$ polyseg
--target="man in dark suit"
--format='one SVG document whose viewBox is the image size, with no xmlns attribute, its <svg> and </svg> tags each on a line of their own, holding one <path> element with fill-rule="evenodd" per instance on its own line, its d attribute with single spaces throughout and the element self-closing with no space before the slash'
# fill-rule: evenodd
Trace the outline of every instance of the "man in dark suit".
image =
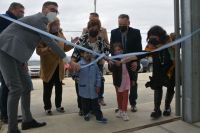
<svg viewBox="0 0 200 133">
<path fill-rule="evenodd" d="M 129 27 L 130 23 L 129 18 L 129 16 L 125 14 L 121 14 L 118 18 L 118 23 L 119 27 L 111 31 L 110 48 L 111 46 L 111 55 L 113 55 L 114 54 L 112 50 L 113 48 L 113 44 L 117 42 L 121 42 L 123 45 L 123 52 L 124 54 L 128 53 L 137 52 L 141 52 L 142 50 L 141 37 L 140 30 Z M 133 61 L 128 63 L 128 71 L 130 76 L 131 84 L 130 92 L 129 97 L 129 101 L 131 106 L 131 110 L 132 112 L 136 112 L 137 110 L 136 106 L 137 92 L 137 85 L 138 71 L 140 67 L 139 61 L 137 62 L 133 62 Z"/>
</svg>

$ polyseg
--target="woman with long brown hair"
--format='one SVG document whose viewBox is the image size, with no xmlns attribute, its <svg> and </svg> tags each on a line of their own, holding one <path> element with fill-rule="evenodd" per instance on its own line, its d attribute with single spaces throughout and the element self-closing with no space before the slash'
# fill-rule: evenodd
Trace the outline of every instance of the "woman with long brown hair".
<svg viewBox="0 0 200 133">
<path fill-rule="evenodd" d="M 174 71 L 175 71 L 174 67 L 172 68 L 174 60 L 173 54 L 172 53 L 174 52 L 172 48 L 168 48 L 154 53 L 152 54 L 153 62 L 153 72 L 149 82 L 147 82 L 146 87 L 152 87 L 150 88 L 154 90 L 154 110 L 151 114 L 152 119 L 153 118 L 157 118 L 161 117 L 162 113 L 161 109 L 160 108 L 162 97 L 163 91 L 162 87 L 164 86 L 167 87 L 167 90 L 165 102 L 165 108 L 163 114 L 165 116 L 169 116 L 171 113 L 171 107 L 170 105 L 174 95 L 175 78 L 174 74 L 175 75 Z M 157 48 L 162 46 L 171 41 L 170 37 L 168 36 L 166 32 L 162 27 L 158 26 L 154 26 L 148 31 L 147 35 L 147 39 L 148 45 L 147 43 L 146 49 L 147 51 L 151 51 Z"/>
</svg>

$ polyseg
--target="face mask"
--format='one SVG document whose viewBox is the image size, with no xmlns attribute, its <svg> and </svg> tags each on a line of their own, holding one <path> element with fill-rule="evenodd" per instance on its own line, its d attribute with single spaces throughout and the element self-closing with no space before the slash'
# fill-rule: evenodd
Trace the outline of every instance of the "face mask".
<svg viewBox="0 0 200 133">
<path fill-rule="evenodd" d="M 49 12 L 46 16 L 47 17 L 49 22 L 52 22 L 56 20 L 57 13 L 53 12 Z"/>
<path fill-rule="evenodd" d="M 120 31 L 123 32 L 127 31 L 128 27 L 129 26 L 119 26 Z"/>
<path fill-rule="evenodd" d="M 156 46 L 160 43 L 159 42 L 156 38 L 150 38 L 148 41 L 148 43 L 153 45 Z"/>
<path fill-rule="evenodd" d="M 123 51 L 117 51 L 119 52 L 114 52 L 114 55 L 118 55 L 123 54 Z"/>
<path fill-rule="evenodd" d="M 18 20 L 19 19 L 24 17 L 24 14 L 19 14 L 20 15 L 16 16 Z"/>
<path fill-rule="evenodd" d="M 96 30 L 91 30 L 90 32 L 89 30 L 89 35 L 92 37 L 96 37 L 98 35 L 98 31 Z"/>
<path fill-rule="evenodd" d="M 57 26 L 52 26 L 50 32 L 53 33 L 58 33 L 59 29 Z"/>
</svg>

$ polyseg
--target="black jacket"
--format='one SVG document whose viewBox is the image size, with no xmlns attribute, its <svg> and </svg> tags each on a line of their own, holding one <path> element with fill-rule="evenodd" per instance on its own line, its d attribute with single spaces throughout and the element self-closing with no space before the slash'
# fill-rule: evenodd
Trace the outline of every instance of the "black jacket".
<svg viewBox="0 0 200 133">
<path fill-rule="evenodd" d="M 112 72 L 113 82 L 114 86 L 120 87 L 121 86 L 122 78 L 122 65 L 118 66 L 117 66 L 114 64 L 110 65 L 112 64 L 108 64 L 108 69 Z M 127 65 L 126 66 L 128 69 Z"/>
<path fill-rule="evenodd" d="M 8 20 L 1 17 L 0 18 L 0 33 L 9 26 L 12 22 Z M 16 19 L 18 18 L 11 13 L 12 12 L 7 11 L 5 15 L 4 13 L 3 15 L 10 17 L 14 19 Z"/>
<path fill-rule="evenodd" d="M 149 54 L 141 56 L 139 57 L 142 58 L 146 56 L 151 55 L 152 55 L 153 59 L 153 67 L 152 78 L 150 75 L 150 81 L 145 84 L 146 87 L 150 87 L 154 90 L 161 89 L 159 88 L 163 86 L 170 87 L 174 87 L 175 85 L 175 78 L 174 76 L 175 72 L 173 69 L 173 74 L 171 78 L 169 78 L 167 74 L 170 68 L 173 64 L 173 62 L 170 57 L 170 55 L 168 49 L 165 49 L 163 50 Z"/>
<path fill-rule="evenodd" d="M 125 47 L 124 52 L 125 53 L 140 52 L 142 51 L 142 46 L 141 39 L 142 39 L 141 37 L 140 30 L 129 27 L 127 35 L 126 49 Z M 118 28 L 111 31 L 111 35 L 110 44 L 112 50 L 112 48 L 114 43 L 118 42 L 122 42 L 122 38 L 120 29 Z M 113 56 L 113 52 L 111 49 L 111 53 Z"/>
<path fill-rule="evenodd" d="M 126 48 L 125 46 L 124 51 L 124 53 L 141 52 L 142 51 L 142 47 L 140 30 L 129 27 L 127 34 Z M 121 42 L 122 44 L 122 36 L 121 32 L 119 28 L 112 30 L 111 33 L 110 45 L 111 51 L 110 51 L 112 56 L 114 54 L 112 50 L 113 48 L 113 44 L 117 42 Z M 133 75 L 133 71 L 131 69 L 131 63 L 133 62 L 129 62 L 128 64 L 127 62 L 127 66 L 129 74 L 129 75 Z M 140 63 L 138 60 L 138 66 L 137 70 L 141 69 L 140 68 Z M 134 77 L 132 76 L 130 76 L 130 78 Z M 134 80 L 134 79 L 130 79 L 133 80 Z"/>
<path fill-rule="evenodd" d="M 172 61 L 170 57 L 170 55 L 168 51 L 168 49 L 166 49 L 155 53 L 154 55 L 153 53 L 153 68 L 152 77 L 153 83 L 155 83 L 156 84 L 155 89 L 158 87 L 163 86 L 167 86 L 166 84 L 168 83 L 169 79 L 167 76 L 167 72 L 172 65 Z"/>
</svg>

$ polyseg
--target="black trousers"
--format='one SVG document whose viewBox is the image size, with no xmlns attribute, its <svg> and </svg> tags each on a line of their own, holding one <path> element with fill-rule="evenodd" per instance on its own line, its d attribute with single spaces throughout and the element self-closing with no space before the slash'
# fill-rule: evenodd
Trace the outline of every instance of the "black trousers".
<svg viewBox="0 0 200 133">
<path fill-rule="evenodd" d="M 95 115 L 97 120 L 100 120 L 103 116 L 100 106 L 98 102 L 98 98 L 94 99 L 90 99 L 81 97 L 82 108 L 83 110 L 84 116 L 88 114 L 91 110 L 91 106 L 92 108 L 92 110 Z"/>
<path fill-rule="evenodd" d="M 100 100 L 104 98 L 103 96 L 104 94 L 104 84 L 105 80 L 103 76 L 103 65 L 102 64 L 98 64 L 99 69 L 101 73 L 101 77 L 102 75 L 101 80 L 101 86 L 100 91 L 98 95 L 98 99 Z"/>
<path fill-rule="evenodd" d="M 8 119 L 7 111 L 7 107 L 8 95 L 9 91 L 6 85 L 2 75 L 0 71 L 0 80 L 1 84 L 0 88 L 1 86 L 0 91 L 1 91 L 0 94 L 0 107 L 1 115 L 1 119 Z"/>
<path fill-rule="evenodd" d="M 155 110 L 160 110 L 161 101 L 162 99 L 163 91 L 162 87 L 163 86 L 159 87 L 155 90 L 154 91 L 154 110 L 157 111 Z M 165 100 L 165 109 L 168 109 L 169 108 L 175 92 L 174 89 L 174 87 L 167 87 L 167 90 Z"/>
<path fill-rule="evenodd" d="M 82 110 L 81 99 L 80 95 L 79 94 L 78 85 L 77 81 L 75 81 L 75 85 L 77 97 L 78 108 L 81 110 Z"/>
<path fill-rule="evenodd" d="M 57 108 L 61 107 L 62 97 L 62 81 L 60 81 L 59 76 L 59 66 L 58 66 L 55 71 L 51 79 L 48 83 L 44 82 L 43 83 L 43 95 L 44 109 L 47 110 L 52 108 L 51 99 L 52 91 L 54 84 L 55 86 L 55 104 L 56 108 Z"/>
<path fill-rule="evenodd" d="M 136 106 L 137 102 L 136 104 L 136 101 L 138 97 L 137 88 L 138 90 L 137 81 L 138 77 L 138 73 L 136 72 L 131 72 L 130 76 L 132 76 L 130 78 L 131 82 L 135 82 L 130 84 L 132 85 L 131 86 L 129 96 L 129 102 L 131 106 Z"/>
</svg>

